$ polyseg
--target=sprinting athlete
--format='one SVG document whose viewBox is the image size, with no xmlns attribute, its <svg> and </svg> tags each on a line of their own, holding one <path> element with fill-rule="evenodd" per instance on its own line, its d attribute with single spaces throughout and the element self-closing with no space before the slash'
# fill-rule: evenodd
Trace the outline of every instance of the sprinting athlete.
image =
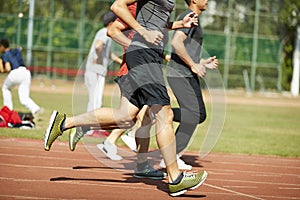
<svg viewBox="0 0 300 200">
<path fill-rule="evenodd" d="M 126 53 L 126 63 L 129 71 L 127 75 L 122 77 L 118 82 L 122 92 L 122 97 L 120 107 L 116 109 L 110 108 L 100 108 L 93 111 L 72 117 L 68 117 L 64 114 L 54 111 L 50 119 L 48 127 L 45 134 L 44 149 L 49 151 L 52 144 L 58 136 L 62 135 L 65 130 L 78 126 L 87 126 L 100 125 L 103 129 L 120 128 L 129 128 L 133 125 L 137 115 L 144 105 L 148 105 L 150 112 L 154 114 L 156 119 L 156 136 L 157 142 L 165 162 L 168 175 L 170 195 L 177 196 L 184 193 L 188 190 L 197 188 L 204 182 L 207 176 L 207 172 L 195 173 L 180 173 L 176 160 L 176 144 L 172 126 L 173 114 L 170 105 L 170 100 L 164 83 L 162 69 L 162 57 L 164 44 L 163 40 L 166 29 L 174 29 L 184 27 L 190 27 L 197 24 L 197 15 L 194 13 L 189 13 L 183 20 L 170 23 L 169 18 L 174 6 L 174 0 L 155 0 L 151 1 L 145 0 L 137 1 L 137 15 L 136 20 L 131 16 L 127 6 L 135 2 L 132 0 L 116 0 L 113 4 L 111 8 L 114 13 L 136 31 L 131 43 Z"/>
<path fill-rule="evenodd" d="M 202 28 L 198 20 L 198 26 L 190 28 L 180 28 L 176 30 L 171 42 L 172 48 L 173 48 L 171 58 L 170 64 L 167 71 L 167 76 L 168 82 L 179 104 L 179 108 L 173 108 L 174 116 L 173 120 L 180 123 L 176 130 L 176 153 L 178 157 L 178 165 L 182 165 L 189 169 L 193 166 L 184 163 L 180 158 L 180 154 L 187 146 L 198 124 L 202 123 L 206 118 L 206 112 L 205 105 L 203 101 L 201 89 L 198 75 L 202 78 L 204 78 L 206 72 L 206 68 L 212 69 L 216 69 L 218 65 L 218 61 L 215 56 L 204 60 L 199 58 L 202 46 L 203 34 Z M 207 0 L 201 0 L 195 1 L 189 0 L 185 0 L 188 6 L 187 10 L 182 13 L 178 18 L 178 20 L 182 20 L 184 16 L 192 11 L 200 16 L 202 12 L 206 10 L 208 2 Z M 159 166 L 165 167 L 163 159 Z M 200 74 L 197 70 L 200 69 Z"/>
</svg>

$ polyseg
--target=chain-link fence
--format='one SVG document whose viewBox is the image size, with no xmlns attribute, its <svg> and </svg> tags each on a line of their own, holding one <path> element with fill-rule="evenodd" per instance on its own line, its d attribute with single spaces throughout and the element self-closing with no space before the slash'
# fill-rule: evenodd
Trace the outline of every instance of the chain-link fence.
<svg viewBox="0 0 300 200">
<path fill-rule="evenodd" d="M 51 78 L 71 78 L 75 75 L 80 64 L 86 57 L 96 31 L 102 27 L 101 16 L 108 11 L 112 1 L 97 0 L 93 1 L 83 0 L 47 0 L 39 1 L 35 0 L 15 0 L 3 2 L 1 6 L 0 23 L 0 36 L 9 39 L 12 47 L 22 46 L 24 56 L 26 53 L 26 64 L 32 68 L 33 75 L 43 74 Z M 200 19 L 204 32 L 204 48 L 211 55 L 216 55 L 220 62 L 220 68 L 226 88 L 245 88 L 249 90 L 274 90 L 281 91 L 281 59 L 282 49 L 280 41 L 280 27 L 278 27 L 278 13 L 281 7 L 282 0 L 255 0 L 251 1 L 243 0 L 210 0 L 206 11 L 202 14 Z M 186 7 L 185 1 L 176 1 L 176 8 L 172 16 L 174 20 Z M 115 44 L 114 51 L 121 56 L 122 49 Z M 34 15 L 30 15 L 30 4 L 34 1 Z M 115 65 L 109 67 L 111 72 L 117 71 L 119 66 Z M 28 44 L 29 33 L 32 35 L 32 45 Z M 28 61 L 28 50 L 33 54 Z M 33 26 L 32 33 L 30 31 L 30 22 Z"/>
</svg>

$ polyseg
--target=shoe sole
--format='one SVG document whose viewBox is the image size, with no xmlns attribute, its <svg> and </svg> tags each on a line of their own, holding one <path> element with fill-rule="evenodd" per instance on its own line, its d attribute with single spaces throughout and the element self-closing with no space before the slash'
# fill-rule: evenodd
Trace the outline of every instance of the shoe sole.
<svg viewBox="0 0 300 200">
<path fill-rule="evenodd" d="M 55 110 L 52 114 L 49 121 L 49 125 L 46 131 L 44 141 L 44 149 L 47 151 L 51 150 L 50 149 L 50 145 L 48 148 L 47 145 L 49 138 L 51 130 L 52 130 L 55 119 L 58 113 L 59 112 Z"/>
<path fill-rule="evenodd" d="M 182 190 L 178 192 L 174 193 L 170 193 L 170 196 L 174 196 L 172 197 L 178 196 L 183 194 L 189 190 L 193 190 L 197 188 L 203 184 L 206 179 L 208 175 L 208 174 L 205 170 L 204 173 L 202 177 L 202 180 L 196 185 L 190 188 Z"/>
<path fill-rule="evenodd" d="M 69 134 L 69 147 L 70 151 L 74 151 L 75 149 L 75 147 L 76 145 L 73 146 L 71 143 L 72 140 L 73 142 L 73 139 L 76 133 L 76 129 L 75 127 L 75 133 L 73 134 L 72 131 L 74 131 L 72 128 L 71 131 Z M 71 137 L 72 134 L 74 135 L 72 136 Z"/>
<path fill-rule="evenodd" d="M 109 155 L 103 144 L 98 144 L 97 147 L 99 150 L 103 152 L 106 156 L 107 157 L 112 160 L 117 161 L 119 161 L 123 159 L 124 158 L 116 159 L 110 156 Z"/>
</svg>

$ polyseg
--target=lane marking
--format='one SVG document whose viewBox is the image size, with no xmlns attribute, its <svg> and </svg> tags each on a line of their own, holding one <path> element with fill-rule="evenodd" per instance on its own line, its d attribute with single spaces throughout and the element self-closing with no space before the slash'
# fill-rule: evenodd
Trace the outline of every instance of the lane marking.
<svg viewBox="0 0 300 200">
<path fill-rule="evenodd" d="M 296 188 L 286 187 L 278 187 L 278 189 L 287 190 L 299 190 L 300 192 L 300 187 Z"/>
<path fill-rule="evenodd" d="M 128 184 L 132 185 L 133 183 L 131 183 L 127 182 L 121 183 L 114 182 L 108 183 L 110 182 L 102 183 L 106 181 L 97 181 L 99 182 L 98 184 L 94 183 L 86 183 L 89 181 L 93 181 L 91 180 L 82 180 L 77 179 L 73 180 L 57 181 L 51 181 L 54 182 L 57 184 L 61 184 L 82 185 L 90 186 L 107 187 L 111 187 L 116 188 L 117 185 L 117 187 L 134 189 L 145 190 L 149 190 L 154 191 L 152 190 L 160 191 L 162 190 L 157 189 L 155 185 L 152 186 L 151 189 L 149 184 L 148 187 L 143 183 L 134 183 L 138 186 L 130 186 L 126 184 Z M 40 182 L 47 183 L 52 182 L 49 180 L 42 180 L 24 179 L 18 179 L 12 178 L 0 177 L 0 180 L 10 181 L 17 182 Z"/>
<path fill-rule="evenodd" d="M 232 193 L 242 196 L 248 197 L 253 199 L 264 200 L 265 200 L 265 199 L 251 195 L 235 191 L 221 187 L 205 183 L 204 184 L 204 185 L 217 189 Z"/>
<path fill-rule="evenodd" d="M 222 186 L 225 188 L 237 188 L 250 189 L 255 189 L 259 187 L 254 186 Z"/>
<path fill-rule="evenodd" d="M 284 176 L 292 176 L 293 178 L 297 177 L 295 178 L 300 178 L 300 175 L 298 174 L 292 174 L 284 173 L 268 172 L 258 171 L 260 172 L 254 171 L 248 171 L 234 170 L 226 169 L 222 169 L 208 168 L 211 169 L 213 171 L 229 172 L 235 173 L 239 172 L 237 173 L 248 173 L 255 174 L 253 173 L 258 174 L 264 174 L 272 176 L 272 175 L 277 176 L 277 175 Z"/>
<path fill-rule="evenodd" d="M 274 182 L 263 182 L 253 181 L 237 180 L 231 180 L 225 179 L 227 180 L 221 179 L 211 178 L 209 179 L 210 181 L 214 180 L 212 181 L 227 182 L 232 182 L 237 183 L 235 182 L 242 183 L 251 183 L 256 184 L 271 185 L 279 185 L 294 186 L 300 186 L 300 184 L 283 183 L 281 182 L 278 183 Z"/>
<path fill-rule="evenodd" d="M 0 163 L 1 166 L 17 167 L 20 168 L 33 168 L 44 169 L 59 170 L 75 171 L 74 172 L 78 169 L 74 169 L 71 167 L 59 167 L 43 166 L 25 165 L 12 164 Z M 125 171 L 125 169 L 123 170 L 118 170 L 120 171 L 108 169 L 97 169 L 99 168 L 91 170 L 89 169 L 80 169 L 80 171 L 92 172 L 97 173 L 103 173 L 101 172 L 105 171 L 105 173 L 118 174 L 123 175 L 119 172 L 121 171 Z M 128 169 L 127 171 L 129 171 Z"/>
</svg>

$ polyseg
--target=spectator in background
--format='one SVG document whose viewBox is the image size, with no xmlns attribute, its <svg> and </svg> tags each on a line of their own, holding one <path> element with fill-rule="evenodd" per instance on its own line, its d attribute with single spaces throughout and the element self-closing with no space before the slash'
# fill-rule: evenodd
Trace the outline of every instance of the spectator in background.
<svg viewBox="0 0 300 200">
<path fill-rule="evenodd" d="M 10 49 L 9 41 L 6 39 L 1 39 L 0 44 L 0 49 L 1 53 L 3 53 L 1 57 L 3 61 L 3 67 L 0 69 L 1 73 L 9 73 L 4 81 L 2 88 L 3 100 L 3 104 L 9 108 L 9 109 L 13 110 L 13 106 L 11 90 L 14 86 L 18 85 L 18 92 L 20 103 L 28 109 L 29 109 L 35 118 L 40 114 L 42 114 L 44 109 L 37 105 L 30 97 L 31 74 L 29 70 L 27 70 L 23 60 L 21 52 L 21 48 Z"/>
<path fill-rule="evenodd" d="M 107 36 L 107 28 L 116 20 L 116 16 L 111 12 L 109 12 L 104 15 L 103 20 L 104 27 L 97 32 L 95 36 L 89 52 L 86 64 L 85 73 L 85 83 L 88 89 L 89 96 L 89 100 L 87 108 L 87 111 L 89 111 L 102 107 L 102 101 L 103 91 L 105 83 L 105 78 L 107 71 L 107 69 L 109 62 L 110 57 L 112 60 L 121 64 L 122 59 L 118 58 L 115 54 L 111 52 L 111 38 Z"/>
</svg>

